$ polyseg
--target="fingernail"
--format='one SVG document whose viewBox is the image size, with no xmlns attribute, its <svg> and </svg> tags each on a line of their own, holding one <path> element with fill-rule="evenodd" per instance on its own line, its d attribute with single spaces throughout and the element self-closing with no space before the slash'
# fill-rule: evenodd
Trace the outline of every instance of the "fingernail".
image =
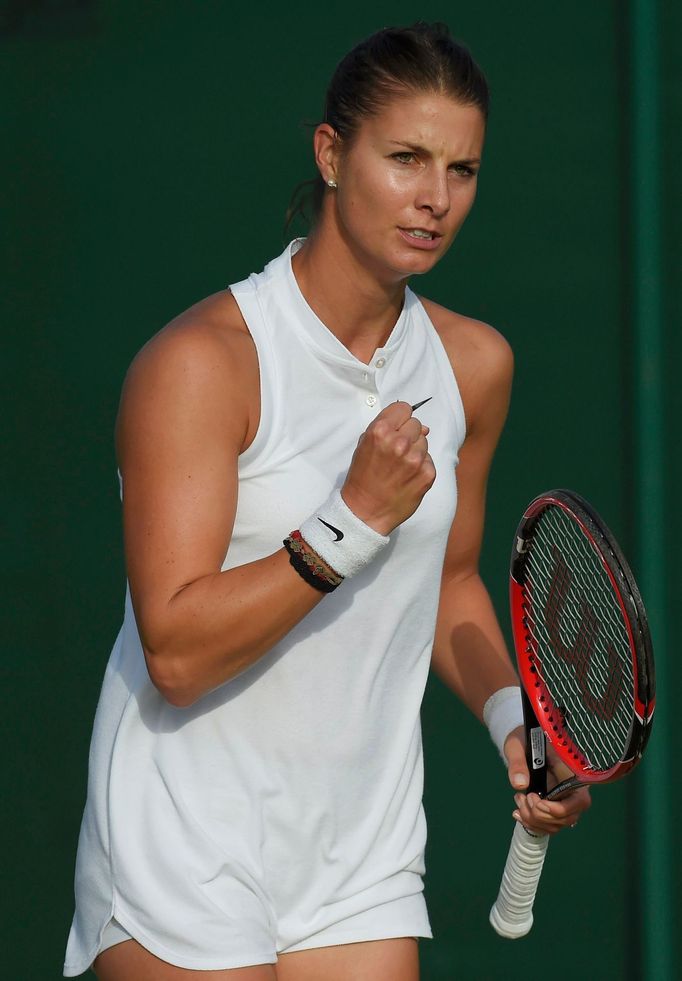
<svg viewBox="0 0 682 981">
<path fill-rule="evenodd" d="M 512 779 L 513 785 L 522 788 L 526 786 L 526 780 L 523 774 L 519 773 L 514 774 Z"/>
<path fill-rule="evenodd" d="M 514 800 L 517 806 L 521 807 L 522 795 L 518 794 L 517 794 L 515 795 L 514 796 Z"/>
<path fill-rule="evenodd" d="M 520 821 L 521 819 L 520 812 L 516 810 L 515 810 L 511 816 L 515 819 L 513 820 Z"/>
</svg>

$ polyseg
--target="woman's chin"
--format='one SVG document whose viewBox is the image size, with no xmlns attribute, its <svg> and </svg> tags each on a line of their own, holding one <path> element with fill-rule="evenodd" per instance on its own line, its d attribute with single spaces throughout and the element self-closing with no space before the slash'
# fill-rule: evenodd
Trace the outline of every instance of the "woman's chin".
<svg viewBox="0 0 682 981">
<path fill-rule="evenodd" d="M 403 254 L 398 257 L 395 264 L 396 268 L 399 269 L 403 276 L 421 275 L 430 271 L 439 262 L 440 254 L 431 253 Z"/>
</svg>

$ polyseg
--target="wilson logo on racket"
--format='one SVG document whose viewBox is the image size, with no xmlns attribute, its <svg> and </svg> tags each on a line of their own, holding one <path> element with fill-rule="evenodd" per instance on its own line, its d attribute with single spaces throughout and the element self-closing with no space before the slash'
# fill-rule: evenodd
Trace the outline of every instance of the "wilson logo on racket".
<svg viewBox="0 0 682 981">
<path fill-rule="evenodd" d="M 566 607 L 571 593 L 574 576 L 558 548 L 554 546 L 552 550 L 555 563 L 545 610 L 546 629 L 556 654 L 573 668 L 585 707 L 607 721 L 611 721 L 617 712 L 623 688 L 623 672 L 619 657 L 611 640 L 606 645 L 606 685 L 602 696 L 598 697 L 589 686 L 588 678 L 600 637 L 600 622 L 591 605 L 583 595 L 578 601 L 579 623 L 574 642 L 570 647 L 562 637 L 561 626 L 566 614 Z M 575 617 L 575 600 L 571 614 Z"/>
</svg>

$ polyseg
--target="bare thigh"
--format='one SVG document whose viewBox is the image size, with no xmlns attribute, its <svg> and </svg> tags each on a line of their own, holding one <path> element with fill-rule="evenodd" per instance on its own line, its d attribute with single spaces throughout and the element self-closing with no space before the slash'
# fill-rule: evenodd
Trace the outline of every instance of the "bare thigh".
<svg viewBox="0 0 682 981">
<path fill-rule="evenodd" d="M 392 939 L 354 943 L 310 949 L 279 955 L 276 970 L 277 981 L 373 981 L 419 981 L 418 942 L 413 938 Z"/>
<path fill-rule="evenodd" d="M 278 981 L 273 964 L 267 964 L 250 967 L 212 971 L 196 970 L 188 970 L 176 967 L 156 957 L 134 940 L 128 940 L 107 949 L 95 959 L 94 970 L 99 981 Z"/>
</svg>

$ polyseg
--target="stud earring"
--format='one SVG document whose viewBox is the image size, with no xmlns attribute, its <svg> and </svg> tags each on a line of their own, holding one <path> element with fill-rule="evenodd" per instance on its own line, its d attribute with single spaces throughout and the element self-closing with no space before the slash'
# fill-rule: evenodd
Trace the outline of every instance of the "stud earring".
<svg viewBox="0 0 682 981">
<path fill-rule="evenodd" d="M 337 187 L 337 183 L 333 178 L 329 178 L 326 182 L 329 188 L 336 189 Z"/>
</svg>

